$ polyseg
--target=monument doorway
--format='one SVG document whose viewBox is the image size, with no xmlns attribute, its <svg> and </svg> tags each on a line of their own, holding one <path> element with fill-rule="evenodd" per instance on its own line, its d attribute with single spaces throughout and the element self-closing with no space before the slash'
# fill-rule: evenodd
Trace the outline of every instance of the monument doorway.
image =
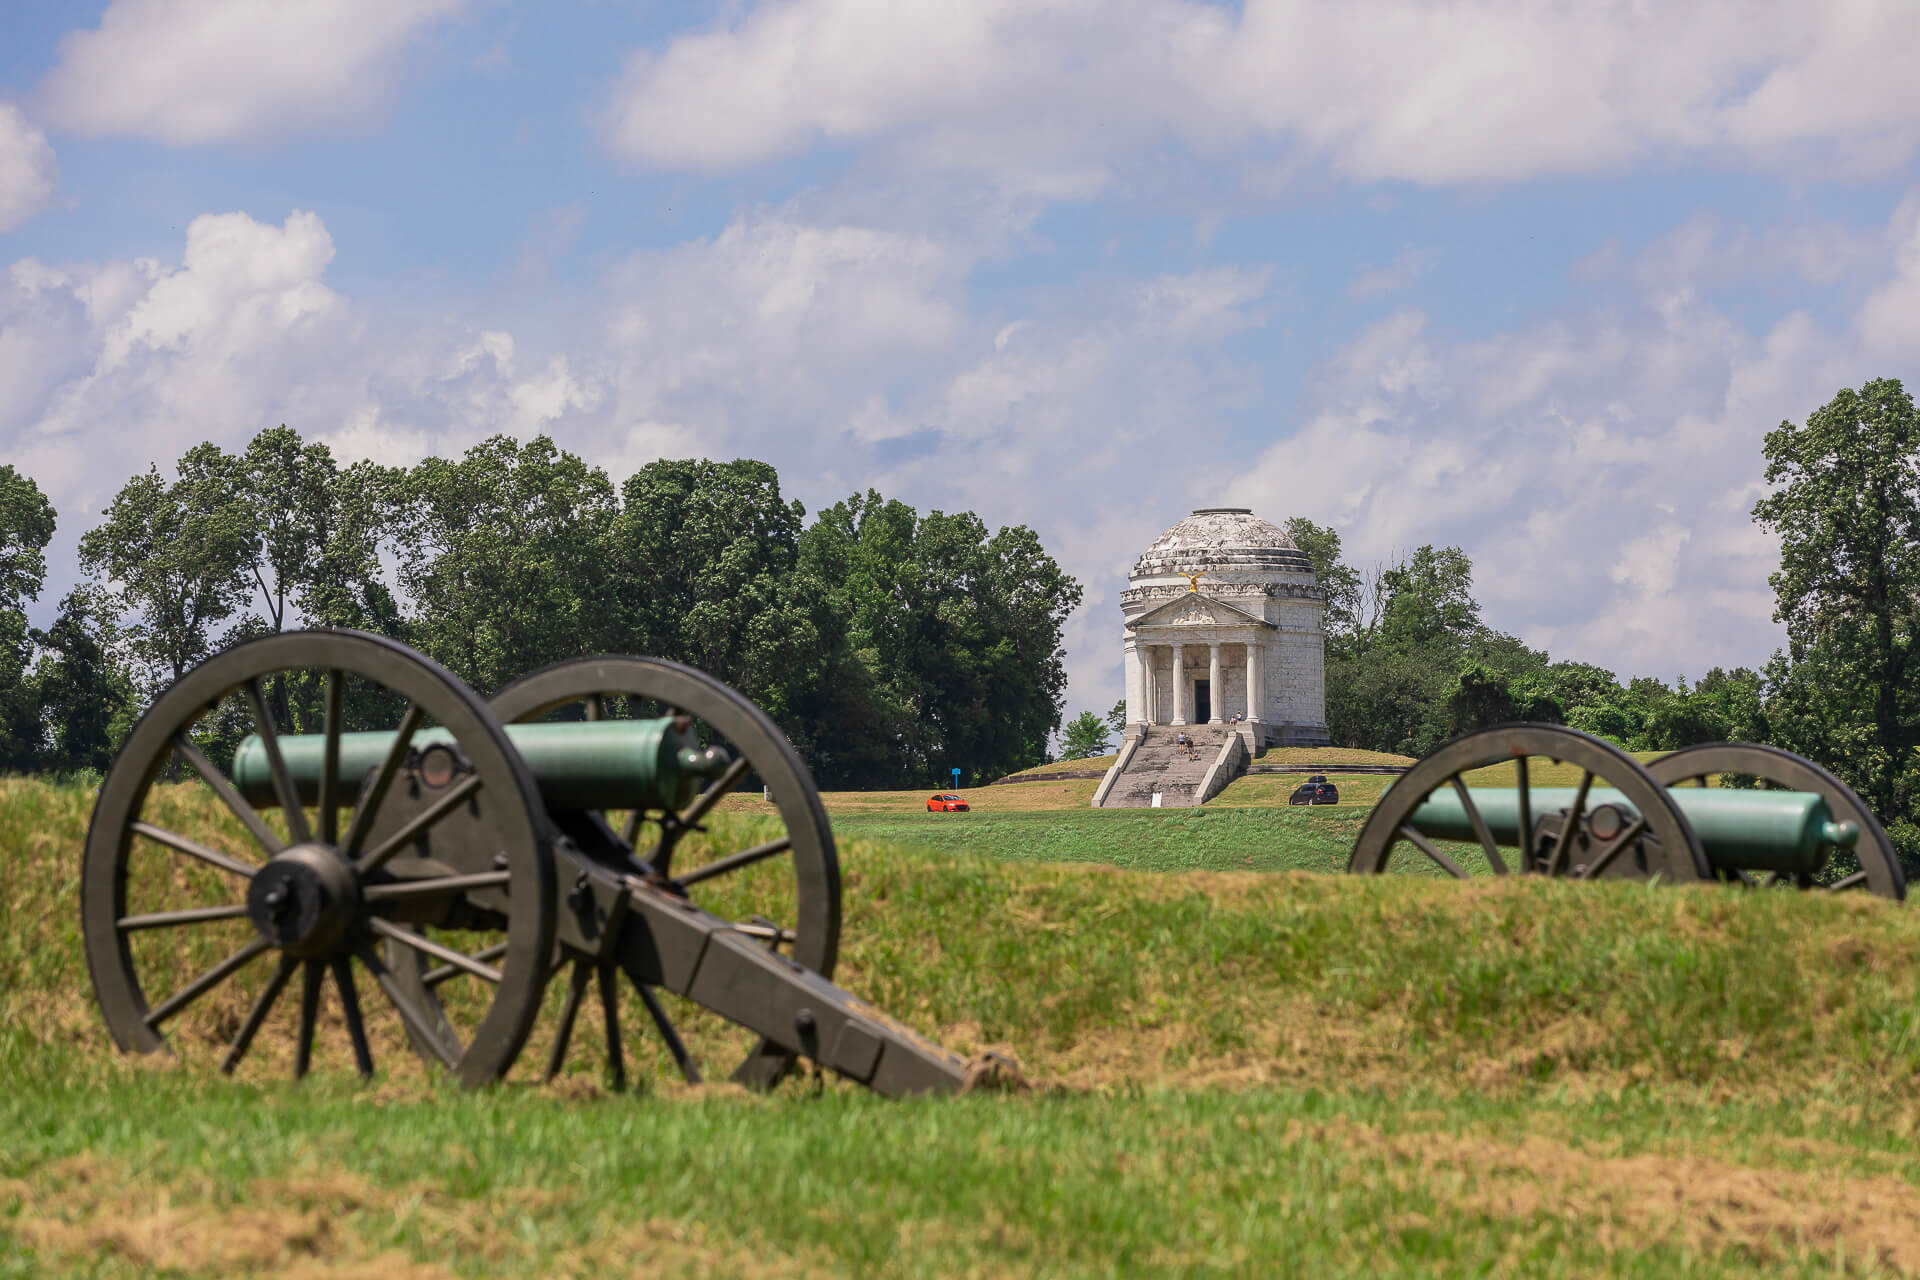
<svg viewBox="0 0 1920 1280">
<path fill-rule="evenodd" d="M 1196 679 L 1194 683 L 1194 712 L 1193 723 L 1203 724 L 1211 721 L 1210 689 L 1210 680 Z"/>
</svg>

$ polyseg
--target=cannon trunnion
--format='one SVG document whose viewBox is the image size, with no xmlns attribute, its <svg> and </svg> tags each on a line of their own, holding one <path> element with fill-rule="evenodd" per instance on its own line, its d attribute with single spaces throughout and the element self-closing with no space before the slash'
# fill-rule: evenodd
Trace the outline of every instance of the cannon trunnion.
<svg viewBox="0 0 1920 1280">
<path fill-rule="evenodd" d="M 1347 869 L 1358 874 L 1420 868 L 1462 878 L 1480 874 L 1536 873 L 1580 879 L 1720 880 L 1836 891 L 1859 889 L 1896 900 L 1905 897 L 1905 878 L 1884 830 L 1859 797 L 1830 773 L 1792 753 L 1755 744 L 1717 743 L 1682 749 L 1645 766 L 1603 740 L 1561 726 L 1513 723 L 1461 736 L 1438 748 L 1387 788 L 1356 841 Z M 1577 787 L 1532 785 L 1541 760 L 1579 769 Z M 1738 775 L 1759 785 L 1747 788 L 1708 786 L 1717 775 Z M 1484 785 L 1495 778 L 1513 785 Z"/>
<path fill-rule="evenodd" d="M 290 1040 L 293 1074 L 306 1073 L 320 1032 L 323 987 L 335 987 L 346 1041 L 362 1074 L 374 1067 L 360 991 L 368 979 L 398 1016 L 413 1050 L 473 1085 L 506 1077 L 531 1039 L 545 1040 L 548 1077 L 566 1065 L 585 996 L 597 984 L 603 1056 L 616 1085 L 626 1081 L 621 989 L 630 985 L 685 1078 L 702 1079 L 701 1054 L 684 1041 L 670 1006 L 688 1001 L 739 1029 L 732 1079 L 768 1088 L 803 1058 L 886 1095 L 959 1089 L 970 1065 L 832 983 L 840 923 L 840 879 L 830 826 L 807 771 L 770 719 L 736 692 L 690 668 L 651 659 L 604 657 L 561 663 L 522 679 L 487 702 L 428 659 L 389 638 L 345 630 L 274 635 L 236 646 L 187 673 L 146 712 L 104 782 L 89 831 L 82 876 L 82 928 L 96 995 L 114 1040 L 124 1051 L 159 1051 L 183 1023 L 225 1047 L 221 1067 L 231 1072 L 265 1034 Z M 153 786 L 165 776 L 199 777 L 252 851 L 237 855 L 203 842 Z M 773 798 L 736 822 L 716 818 L 723 800 L 751 778 Z M 223 770 L 197 744 L 217 725 L 251 729 Z M 555 1011 L 547 986 L 563 973 L 568 981 Z M 701 1041 L 711 1050 L 727 1037 L 708 1028 Z"/>
</svg>

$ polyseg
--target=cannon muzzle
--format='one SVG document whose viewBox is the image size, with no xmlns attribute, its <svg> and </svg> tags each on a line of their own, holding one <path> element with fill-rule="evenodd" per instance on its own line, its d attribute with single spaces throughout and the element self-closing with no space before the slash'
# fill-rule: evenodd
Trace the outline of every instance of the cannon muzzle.
<svg viewBox="0 0 1920 1280">
<path fill-rule="evenodd" d="M 1852 848 L 1859 834 L 1854 824 L 1835 821 L 1823 796 L 1809 792 L 1678 787 L 1667 792 L 1695 831 L 1712 865 L 1717 869 L 1808 874 L 1822 866 L 1833 848 Z M 1462 841 L 1478 840 L 1461 798 L 1452 789 L 1435 790 L 1415 812 L 1411 824 L 1429 838 Z M 1529 842 L 1520 827 L 1519 791 L 1512 788 L 1469 788 L 1473 804 L 1496 842 L 1520 848 Z M 1637 808 L 1617 789 L 1592 788 L 1585 801 L 1585 819 L 1604 840 L 1639 818 Z M 1575 788 L 1530 788 L 1530 812 L 1537 816 L 1567 810 L 1577 798 Z"/>
<path fill-rule="evenodd" d="M 532 723 L 505 725 L 506 734 L 531 770 L 549 811 L 686 808 L 703 782 L 725 772 L 730 762 L 724 749 L 700 746 L 693 734 L 677 727 L 674 718 Z M 325 740 L 322 735 L 280 735 L 281 753 L 304 804 L 318 804 Z M 265 749 L 257 735 L 248 735 L 236 750 L 232 774 L 239 793 L 258 808 L 278 805 Z M 351 788 L 384 761 L 396 736 L 391 731 L 340 734 L 339 774 L 351 798 Z M 411 743 L 416 768 L 431 773 L 461 768 L 456 747 L 446 730 L 424 729 L 414 733 Z"/>
</svg>

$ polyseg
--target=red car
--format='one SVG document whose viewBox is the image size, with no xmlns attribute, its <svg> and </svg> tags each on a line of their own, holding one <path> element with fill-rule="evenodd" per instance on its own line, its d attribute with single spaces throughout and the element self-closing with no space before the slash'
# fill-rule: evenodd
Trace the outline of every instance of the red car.
<svg viewBox="0 0 1920 1280">
<path fill-rule="evenodd" d="M 968 803 L 959 796 L 951 793 L 939 793 L 929 797 L 926 807 L 929 812 L 970 812 Z"/>
</svg>

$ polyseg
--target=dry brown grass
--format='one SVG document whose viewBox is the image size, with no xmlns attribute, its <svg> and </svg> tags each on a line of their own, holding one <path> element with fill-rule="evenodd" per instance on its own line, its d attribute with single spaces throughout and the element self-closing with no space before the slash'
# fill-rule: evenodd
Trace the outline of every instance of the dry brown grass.
<svg viewBox="0 0 1920 1280">
<path fill-rule="evenodd" d="M 739 1276 L 765 1280 L 832 1273 L 827 1262 L 757 1247 L 714 1243 L 698 1224 L 641 1219 L 557 1255 L 529 1247 L 521 1222 L 554 1217 L 573 1198 L 567 1190 L 527 1188 L 475 1198 L 456 1197 L 437 1181 L 383 1188 L 351 1174 L 314 1170 L 239 1187 L 218 1186 L 204 1178 L 171 1179 L 162 1186 L 135 1168 L 78 1156 L 49 1165 L 28 1179 L 0 1183 L 0 1204 L 14 1213 L 8 1227 L 50 1270 L 56 1266 L 104 1266 L 111 1272 L 209 1275 L 270 1274 L 295 1280 L 451 1280 L 460 1271 L 527 1271 L 537 1260 L 540 1275 L 587 1278 L 616 1275 Z"/>
<path fill-rule="evenodd" d="M 1524 1223 L 1556 1218 L 1609 1249 L 1666 1240 L 1709 1255 L 1730 1253 L 1762 1264 L 1819 1257 L 1845 1259 L 1851 1271 L 1884 1266 L 1904 1275 L 1920 1274 L 1920 1188 L 1895 1174 L 1836 1175 L 1830 1167 L 1816 1173 L 1722 1159 L 1710 1154 L 1657 1152 L 1628 1154 L 1576 1145 L 1536 1132 L 1513 1138 L 1442 1132 L 1389 1132 L 1342 1118 L 1326 1124 L 1290 1125 L 1287 1140 L 1383 1159 L 1397 1185 L 1433 1196 L 1454 1212 Z"/>
</svg>

